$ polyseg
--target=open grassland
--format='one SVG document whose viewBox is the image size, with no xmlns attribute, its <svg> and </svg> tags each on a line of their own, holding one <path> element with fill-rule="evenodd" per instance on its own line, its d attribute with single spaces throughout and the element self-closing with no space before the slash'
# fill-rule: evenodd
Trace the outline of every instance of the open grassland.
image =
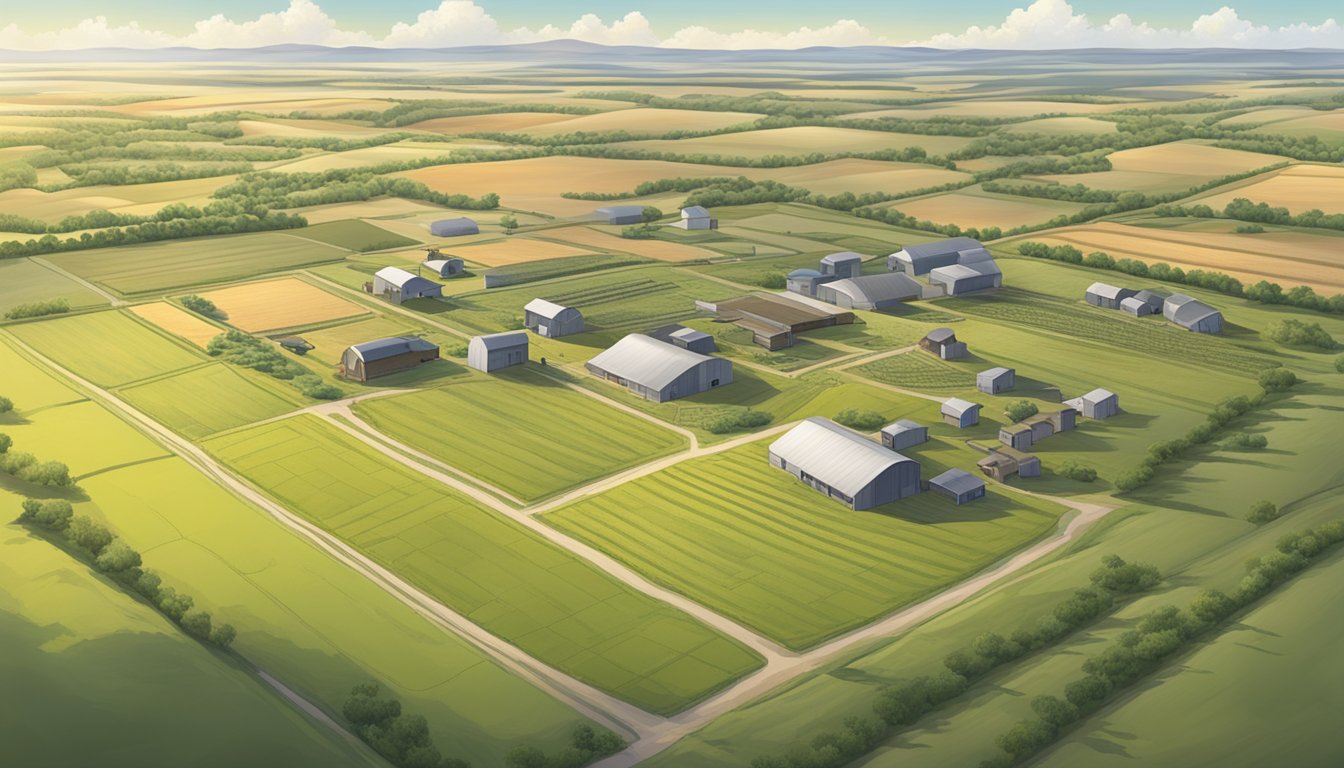
<svg viewBox="0 0 1344 768">
<path fill-rule="evenodd" d="M 402 236 L 363 221 L 351 219 L 324 222 L 293 231 L 292 236 L 313 240 L 347 250 L 361 252 L 413 246 L 420 240 Z"/>
<path fill-rule="evenodd" d="M 826 154 L 874 152 L 882 150 L 921 147 L 932 155 L 941 155 L 964 147 L 971 139 L 962 137 L 906 134 L 820 126 L 803 126 L 762 130 L 678 140 L 650 140 L 621 143 L 614 146 L 648 151 L 681 154 L 719 155 L 758 158 L 773 155 L 795 156 L 816 153 Z"/>
<path fill-rule="evenodd" d="M 586 227 L 567 227 L 547 230 L 543 234 L 548 238 L 598 251 L 611 251 L 628 253 L 660 261 L 677 262 L 702 260 L 720 256 L 715 252 L 691 245 L 656 239 L 628 239 L 609 232 Z"/>
<path fill-rule="evenodd" d="M 350 123 L 328 120 L 302 120 L 278 118 L 272 118 L 265 120 L 239 120 L 238 125 L 244 136 L 269 136 L 285 138 L 305 138 L 325 136 L 339 136 L 343 137 L 380 135 L 390 130 Z"/>
<path fill-rule="evenodd" d="M 298 407 L 299 401 L 255 374 L 237 370 L 221 362 L 120 390 L 119 396 L 160 422 L 189 438 L 198 439 L 220 431 L 275 417 Z"/>
<path fill-rule="evenodd" d="M 433 456 L 455 468 L 530 502 L 540 499 L 686 447 L 685 439 L 666 429 L 607 406 L 528 368 L 513 368 L 489 376 L 479 375 L 455 379 L 446 385 L 408 395 L 366 401 L 356 405 L 356 413 L 388 435 Z"/>
<path fill-rule="evenodd" d="M 300 279 L 291 277 L 227 287 L 204 293 L 203 297 L 211 301 L 228 315 L 227 323 L 244 331 L 255 333 L 298 327 L 366 314 L 368 310 Z"/>
<path fill-rule="evenodd" d="M 210 340 L 224 332 L 222 328 L 204 320 L 199 316 L 170 303 L 161 301 L 131 306 L 130 311 L 142 319 L 170 333 L 185 339 L 200 348 L 205 348 Z"/>
<path fill-rule="evenodd" d="M 476 264 L 493 267 L 566 257 L 592 255 L 592 250 L 530 237 L 519 237 L 515 236 L 505 240 L 460 246 L 448 246 L 442 250 Z M 548 230 L 542 234 L 549 237 L 552 230 Z"/>
<path fill-rule="evenodd" d="M 189 637 L 154 610 L 54 546 L 11 524 L 0 528 L 0 638 L 7 649 L 0 666 L 10 696 L 22 691 L 23 706 L 6 707 L 6 759 L 24 765 L 134 765 L 149 768 L 179 765 L 183 754 L 193 754 L 192 764 L 222 768 L 242 763 L 302 766 L 379 766 L 381 761 L 305 717 L 237 663 Z M 0 504 L 9 519 L 18 509 L 21 497 L 0 489 Z M 63 729 L 50 728 L 52 721 L 61 721 Z"/>
<path fill-rule="evenodd" d="M 207 359 L 203 353 L 194 352 L 119 310 L 46 320 L 14 326 L 9 330 L 19 339 L 77 374 L 101 386 L 116 386 L 201 364 Z"/>
<path fill-rule="evenodd" d="M 933 117 L 989 117 L 1018 118 L 1049 115 L 1083 115 L 1109 112 L 1128 105 L 1078 103 L 1055 101 L 1018 100 L 1010 99 L 986 99 L 940 102 L 908 107 L 885 109 L 847 115 L 854 118 L 873 118 L 892 117 L 904 119 L 925 119 Z"/>
<path fill-rule="evenodd" d="M 1220 271 L 1234 276 L 1248 284 L 1265 280 L 1286 286 L 1309 285 L 1328 295 L 1344 290 L 1344 237 L 1321 232 L 1279 231 L 1251 234 L 1200 232 L 1108 222 L 1094 223 L 1025 236 L 1023 240 L 1072 245 L 1085 253 L 1102 251 L 1117 259 L 1128 258 L 1150 263 L 1163 262 L 1184 268 Z M 1115 274 L 1109 282 L 1139 287 L 1142 279 Z M 1340 181 L 1344 192 L 1344 175 Z"/>
<path fill-rule="evenodd" d="M 739 112 L 714 112 L 672 109 L 633 108 L 582 116 L 561 122 L 554 122 L 526 128 L 520 131 L 529 135 L 542 137 L 581 132 L 600 133 L 623 131 L 633 134 L 665 134 L 672 131 L 709 131 L 753 123 L 763 115 Z"/>
<path fill-rule="evenodd" d="M 1216 179 L 1286 162 L 1285 157 L 1215 147 L 1191 142 L 1174 142 L 1119 151 L 1108 155 L 1113 170 L 1080 174 L 1045 175 L 1039 178 L 1067 185 L 1080 184 L 1094 188 L 1113 191 L 1174 192 L 1184 190 Z"/>
<path fill-rule="evenodd" d="M 315 416 L 300 417 L 208 440 L 206 447 L 298 514 L 340 536 L 484 627 L 544 661 L 645 708 L 662 712 L 677 711 L 757 666 L 759 660 L 742 647 L 675 610 L 638 593 L 496 513 L 485 510 L 452 491 L 390 461 Z"/>
<path fill-rule="evenodd" d="M 554 113 L 522 112 L 485 114 L 430 119 L 407 126 L 411 129 L 451 135 L 521 131 L 551 124 L 563 124 L 577 118 L 573 115 Z"/>
<path fill-rule="evenodd" d="M 908 200 L 898 200 L 878 207 L 895 209 L 905 214 L 938 224 L 956 224 L 963 227 L 998 227 L 1002 229 L 1043 224 L 1058 216 L 1076 213 L 1085 206 L 1077 203 L 984 192 L 978 187 Z"/>
<path fill-rule="evenodd" d="M 1285 207 L 1294 215 L 1313 209 L 1321 210 L 1329 214 L 1344 213 L 1344 168 L 1322 165 L 1297 165 L 1257 177 L 1245 183 L 1198 198 L 1198 202 L 1220 210 L 1235 198 L 1246 198 L 1255 203 L 1266 203 L 1274 207 Z"/>
<path fill-rule="evenodd" d="M 855 371 L 876 381 L 896 386 L 924 391 L 953 390 L 962 390 L 975 387 L 975 374 L 982 368 L 977 362 L 970 360 L 943 360 L 921 349 L 917 349 L 858 366 Z"/>
<path fill-rule="evenodd" d="M 762 177 L 792 186 L 801 187 L 822 195 L 877 193 L 896 194 L 969 180 L 970 174 L 922 164 L 848 158 L 818 164 L 767 170 Z"/>
<path fill-rule="evenodd" d="M 151 215 L 167 204 L 178 202 L 201 208 L 211 202 L 211 195 L 215 190 L 236 180 L 237 176 L 219 176 L 206 178 L 128 185 L 79 187 L 52 192 L 44 192 L 33 189 L 15 189 L 0 193 L 0 211 L 54 223 L 67 216 L 83 215 L 97 208 L 117 213 Z"/>
<path fill-rule="evenodd" d="M 1075 116 L 1073 117 L 1057 117 L 1045 118 L 1007 125 L 1002 130 L 1007 133 L 1030 133 L 1043 134 L 1090 135 L 1111 134 L 1117 132 L 1116 124 L 1108 121 Z"/>
<path fill-rule="evenodd" d="M 986 498 L 960 507 L 936 493 L 923 493 L 874 510 L 858 513 L 821 495 L 767 463 L 765 440 L 717 455 L 695 459 L 574 504 L 545 517 L 549 522 L 598 546 L 659 581 L 748 624 L 791 647 L 802 648 L 876 618 L 908 602 L 958 580 L 1052 529 L 1063 507 L 994 490 Z M 928 452 L 945 453 L 930 443 L 917 450 L 926 476 L 934 476 L 945 459 L 929 460 Z"/>
<path fill-rule="evenodd" d="M 18 305 L 36 302 L 64 299 L 73 308 L 98 306 L 107 303 L 103 297 L 61 274 L 31 259 L 2 259 L 0 263 L 0 315 Z"/>
<path fill-rule="evenodd" d="M 442 216 L 444 212 L 443 208 L 418 201 L 392 197 L 384 197 L 371 200 L 328 204 L 290 209 L 291 213 L 302 215 L 311 225 L 354 219 L 375 219 L 380 220 L 379 227 L 390 221 L 419 216 Z M 425 229 L 420 234 L 427 236 L 429 230 Z"/>
<path fill-rule="evenodd" d="M 336 247 L 275 232 L 150 243 L 133 246 L 70 252 L 49 256 L 49 260 L 79 276 L 124 294 L 137 294 L 246 278 L 261 274 L 339 260 L 348 252 Z"/>
</svg>

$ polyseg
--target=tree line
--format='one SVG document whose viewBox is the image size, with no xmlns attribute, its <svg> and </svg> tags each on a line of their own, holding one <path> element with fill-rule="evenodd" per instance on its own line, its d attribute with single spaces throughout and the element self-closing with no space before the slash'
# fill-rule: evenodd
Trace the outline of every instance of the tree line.
<svg viewBox="0 0 1344 768">
<path fill-rule="evenodd" d="M 1255 223 L 1330 229 L 1344 231 L 1344 214 L 1325 214 L 1321 209 L 1312 209 L 1294 216 L 1287 207 L 1274 207 L 1265 202 L 1255 203 L 1248 199 L 1239 197 L 1228 203 L 1221 212 L 1216 212 L 1206 204 L 1178 205 L 1160 205 L 1154 211 L 1155 215 L 1169 217 L 1226 218 Z"/>
<path fill-rule="evenodd" d="M 7 310 L 4 315 L 5 319 L 26 319 L 66 313 L 70 310 L 69 302 L 65 299 L 54 299 L 43 301 L 33 302 L 16 305 Z"/>
<path fill-rule="evenodd" d="M 323 380 L 304 366 L 288 358 L 274 347 L 251 335 L 232 329 L 211 339 L 206 348 L 208 354 L 227 362 L 261 372 L 276 379 L 289 382 L 305 396 L 316 399 L 329 400 L 339 399 L 344 393 L 340 388 Z"/>
<path fill-rule="evenodd" d="M 0 433 L 0 472 L 27 483 L 42 486 L 64 488 L 74 486 L 68 466 L 60 461 L 40 461 L 31 453 L 11 451 L 14 442 L 8 434 Z M 8 398 L 3 398 L 8 405 L 8 410 L 12 410 L 13 404 Z"/>
</svg>

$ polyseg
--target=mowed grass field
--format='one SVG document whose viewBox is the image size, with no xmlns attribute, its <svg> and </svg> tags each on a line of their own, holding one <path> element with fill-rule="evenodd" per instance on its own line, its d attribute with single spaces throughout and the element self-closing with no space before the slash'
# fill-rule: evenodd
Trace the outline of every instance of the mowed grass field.
<svg viewBox="0 0 1344 768">
<path fill-rule="evenodd" d="M 545 230 L 544 237 L 596 251 L 611 251 L 628 253 L 660 261 L 675 262 L 694 261 L 715 258 L 721 256 L 713 251 L 691 245 L 655 239 L 626 239 L 612 232 L 602 231 L 589 227 L 565 227 L 565 228 Z"/>
<path fill-rule="evenodd" d="M 368 310 L 298 278 L 288 277 L 278 279 L 232 286 L 201 294 L 227 314 L 227 323 L 248 333 L 256 333 L 303 326 L 366 314 Z"/>
<path fill-rule="evenodd" d="M 1256 177 L 1248 183 L 1217 190 L 1196 200 L 1219 211 L 1235 198 L 1246 198 L 1255 203 L 1266 203 L 1274 207 L 1285 207 L 1294 215 L 1313 209 L 1321 210 L 1328 214 L 1344 213 L 1344 168 L 1324 165 L 1296 165 L 1274 172 Z"/>
<path fill-rule="evenodd" d="M 206 321 L 197 315 L 167 302 L 153 302 L 130 307 L 131 312 L 142 319 L 170 333 L 185 339 L 198 347 L 205 348 L 212 339 L 226 330 Z"/>
<path fill-rule="evenodd" d="M 364 401 L 355 406 L 355 412 L 384 433 L 526 501 L 534 501 L 687 447 L 687 441 L 676 433 L 606 405 L 527 368 L 513 368 L 489 376 L 479 375 L 456 379 L 443 386 L 402 396 Z"/>
<path fill-rule="evenodd" d="M 275 417 L 298 407 L 301 399 L 259 379 L 255 374 L 239 371 L 223 363 L 210 365 L 123 389 L 118 392 L 119 396 L 157 420 L 189 438 L 198 439 L 220 431 Z"/>
<path fill-rule="evenodd" d="M 991 488 L 986 498 L 959 507 L 943 496 L 926 492 L 867 512 L 856 512 L 825 497 L 767 463 L 768 440 L 685 462 L 545 515 L 546 521 L 599 547 L 655 579 L 753 627 L 796 650 L 868 622 L 918 598 L 957 581 L 1053 529 L 1064 507 Z M 921 461 L 924 478 L 932 477 L 955 450 L 930 442 L 908 454 Z"/>
<path fill-rule="evenodd" d="M 344 249 L 275 232 L 260 233 L 171 241 L 57 254 L 48 257 L 53 263 L 81 277 L 123 294 L 137 294 L 246 278 L 256 275 L 338 260 L 348 253 Z"/>
<path fill-rule="evenodd" d="M 459 246 L 452 246 L 442 249 L 446 252 L 473 263 L 491 267 L 503 266 L 542 260 L 575 256 L 591 255 L 595 252 L 586 248 L 527 237 L 512 237 L 506 240 Z"/>
<path fill-rule="evenodd" d="M 103 297 L 67 277 L 32 260 L 16 259 L 0 259 L 0 316 L 17 305 L 50 300 L 65 299 L 73 309 L 103 305 L 107 303 Z"/>
<path fill-rule="evenodd" d="M 19 339 L 73 372 L 100 386 L 117 386 L 201 364 L 210 358 L 196 351 L 120 311 L 107 311 L 97 313 L 52 319 L 13 326 L 9 330 Z"/>
<path fill-rule="evenodd" d="M 315 224 L 292 232 L 294 236 L 305 238 L 348 250 L 361 252 L 411 246 L 417 244 L 419 240 L 396 234 L 367 222 L 355 219 L 346 219 Z"/>
<path fill-rule="evenodd" d="M 394 463 L 316 416 L 299 417 L 218 437 L 204 443 L 209 450 L 295 512 L 326 528 L 479 624 L 545 662 L 653 712 L 678 711 L 759 665 L 755 654 L 678 611 L 642 595 L 499 514 L 484 509 L 447 488 Z"/>
</svg>

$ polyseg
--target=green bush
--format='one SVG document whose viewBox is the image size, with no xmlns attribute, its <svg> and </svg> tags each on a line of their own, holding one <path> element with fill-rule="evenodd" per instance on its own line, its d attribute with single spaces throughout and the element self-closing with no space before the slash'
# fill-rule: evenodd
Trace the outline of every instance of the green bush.
<svg viewBox="0 0 1344 768">
<path fill-rule="evenodd" d="M 769 289 L 782 289 L 786 287 L 787 283 L 787 277 L 783 273 L 775 272 L 771 272 L 759 279 L 758 283 L 761 287 Z"/>
<path fill-rule="evenodd" d="M 1307 323 L 1293 318 L 1289 318 L 1269 324 L 1266 330 L 1266 336 L 1277 343 L 1289 346 L 1305 347 L 1326 351 L 1338 349 L 1340 345 L 1318 322 Z"/>
<path fill-rule="evenodd" d="M 1262 500 L 1256 502 L 1251 506 L 1247 515 L 1247 520 L 1258 525 L 1270 522 L 1281 516 L 1281 512 L 1273 502 L 1266 500 Z"/>
<path fill-rule="evenodd" d="M 457 358 L 466 358 L 468 354 L 468 348 L 466 344 L 459 343 L 443 347 L 444 354 L 450 357 Z"/>
<path fill-rule="evenodd" d="M 1080 482 L 1092 482 L 1096 480 L 1097 476 L 1097 470 L 1072 460 L 1066 460 L 1056 469 L 1056 474 Z"/>
<path fill-rule="evenodd" d="M 1268 439 L 1264 434 L 1241 432 L 1233 435 L 1228 441 L 1228 446 L 1232 447 L 1252 449 L 1262 449 L 1268 446 Z"/>
<path fill-rule="evenodd" d="M 1339 355 L 1335 360 L 1335 368 L 1337 372 L 1344 373 L 1344 355 Z"/>
<path fill-rule="evenodd" d="M 772 421 L 772 415 L 766 412 L 751 410 L 735 410 L 715 417 L 706 423 L 706 429 L 713 434 L 724 434 L 741 431 L 745 431 L 766 425 Z"/>
<path fill-rule="evenodd" d="M 1299 381 L 1294 372 L 1285 368 L 1280 367 L 1263 370 L 1259 376 L 1259 385 L 1267 392 L 1273 392 L 1284 391 L 1296 385 Z"/>
<path fill-rule="evenodd" d="M 0 396 L 0 413 L 7 413 L 13 411 L 13 403 L 11 399 L 4 396 Z"/>
<path fill-rule="evenodd" d="M 834 420 L 838 423 L 856 430 L 867 432 L 871 432 L 881 428 L 887 421 L 880 412 L 869 410 L 862 410 L 850 408 L 844 410 L 837 414 Z"/>
<path fill-rule="evenodd" d="M 67 313 L 70 309 L 69 302 L 63 298 L 53 300 L 16 305 L 4 314 L 5 319 L 24 319 Z"/>
<path fill-rule="evenodd" d="M 1264 227 L 1258 224 L 1240 224 L 1235 227 L 1235 232 L 1239 234 L 1258 234 L 1263 233 L 1266 231 Z"/>
<path fill-rule="evenodd" d="M 228 315 L 217 307 L 212 301 L 195 294 L 181 297 L 181 302 L 183 306 L 192 311 L 203 316 L 218 320 L 227 320 Z"/>
<path fill-rule="evenodd" d="M 1007 405 L 1004 411 L 1005 415 L 1013 422 L 1018 422 L 1038 414 L 1039 410 L 1038 406 L 1033 402 L 1026 400 L 1018 400 Z"/>
</svg>

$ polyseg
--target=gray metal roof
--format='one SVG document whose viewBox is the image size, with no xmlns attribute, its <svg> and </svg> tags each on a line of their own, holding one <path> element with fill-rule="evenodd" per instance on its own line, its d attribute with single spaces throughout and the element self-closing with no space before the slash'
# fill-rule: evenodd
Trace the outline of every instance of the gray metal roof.
<svg viewBox="0 0 1344 768">
<path fill-rule="evenodd" d="M 597 213 L 608 217 L 625 216 L 642 215 L 644 206 L 622 205 L 624 206 L 609 206 L 596 209 Z"/>
<path fill-rule="evenodd" d="M 906 254 L 913 260 L 928 258 L 977 249 L 983 249 L 983 245 L 977 240 L 967 237 L 955 237 L 942 240 L 905 246 L 902 252 Z"/>
<path fill-rule="evenodd" d="M 929 480 L 929 484 L 946 490 L 958 496 L 986 487 L 984 480 L 962 469 L 954 468 L 942 473 Z"/>
<path fill-rule="evenodd" d="M 454 257 L 447 259 L 442 259 L 428 260 L 424 262 L 425 266 L 438 272 L 440 272 L 453 262 L 457 262 L 459 264 L 463 263 L 463 260 L 459 258 Z"/>
<path fill-rule="evenodd" d="M 943 327 L 935 329 L 929 332 L 925 338 L 936 343 L 944 343 L 955 340 L 955 334 L 952 329 Z"/>
<path fill-rule="evenodd" d="M 694 367 L 713 358 L 640 334 L 629 334 L 607 349 L 592 358 L 588 363 L 602 370 L 649 388 L 660 390 Z"/>
<path fill-rule="evenodd" d="M 470 218 L 461 217 L 453 219 L 436 220 L 430 226 L 432 234 L 436 236 L 453 236 L 473 234 L 479 234 L 479 228 L 476 222 Z"/>
<path fill-rule="evenodd" d="M 415 351 L 425 351 L 437 349 L 437 345 L 420 338 L 407 336 L 408 337 L 393 337 L 374 340 L 353 345 L 350 348 L 358 358 L 366 363 L 384 359 L 408 352 Z"/>
<path fill-rule="evenodd" d="M 1144 289 L 1136 292 L 1132 298 L 1136 298 L 1145 303 L 1155 304 L 1160 305 L 1164 303 L 1164 297 L 1160 294 L 1152 290 Z"/>
<path fill-rule="evenodd" d="M 684 327 L 670 333 L 669 337 L 678 339 L 689 342 L 696 341 L 713 337 L 709 334 L 689 327 Z"/>
<path fill-rule="evenodd" d="M 859 302 L 872 303 L 884 301 L 918 298 L 923 290 L 918 282 L 905 273 L 888 272 L 877 274 L 843 279 L 825 284 L 827 289 L 842 293 Z"/>
<path fill-rule="evenodd" d="M 788 273 L 787 278 L 793 279 L 819 277 L 823 274 L 817 270 L 805 268 L 799 268 Z"/>
<path fill-rule="evenodd" d="M 915 430 L 924 429 L 924 425 L 909 419 L 901 419 L 883 428 L 881 432 L 885 434 L 898 434 L 909 431 Z"/>
<path fill-rule="evenodd" d="M 958 255 L 958 264 L 969 265 L 987 261 L 993 261 L 993 258 L 985 248 L 981 247 L 977 247 L 968 250 L 960 251 Z"/>
<path fill-rule="evenodd" d="M 710 217 L 710 212 L 702 206 L 695 205 L 680 209 L 683 218 L 706 218 Z"/>
<path fill-rule="evenodd" d="M 1117 298 L 1124 289 L 1116 286 L 1100 282 L 1095 282 L 1086 289 L 1086 293 L 1113 300 Z"/>
<path fill-rule="evenodd" d="M 930 271 L 930 278 L 939 277 L 955 280 L 959 280 L 1002 273 L 994 260 L 990 259 L 965 264 L 961 263 L 935 268 Z"/>
<path fill-rule="evenodd" d="M 1124 309 L 1136 312 L 1141 309 L 1150 305 L 1136 296 L 1132 296 L 1121 300 L 1119 306 Z"/>
<path fill-rule="evenodd" d="M 471 338 L 471 344 L 480 344 L 489 352 L 512 347 L 528 345 L 528 337 L 526 333 L 521 331 L 511 331 L 478 336 Z"/>
<path fill-rule="evenodd" d="M 830 254 L 822 258 L 821 262 L 827 264 L 834 264 L 847 263 L 855 261 L 862 261 L 863 257 L 859 254 L 849 251 Z"/>
<path fill-rule="evenodd" d="M 536 298 L 525 304 L 524 311 L 539 315 L 548 319 L 554 319 L 562 313 L 572 309 L 540 298 Z"/>
<path fill-rule="evenodd" d="M 914 461 L 879 444 L 824 418 L 812 417 L 800 423 L 771 444 L 769 451 L 847 496 L 854 496 L 889 467 Z"/>
<path fill-rule="evenodd" d="M 941 413 L 959 417 L 968 411 L 981 408 L 981 405 L 958 398 L 949 398 L 943 402 L 941 409 Z"/>
<path fill-rule="evenodd" d="M 1202 302 L 1187 296 L 1176 294 L 1166 300 L 1170 303 L 1179 296 L 1185 300 L 1175 305 L 1175 310 L 1171 317 L 1172 321 L 1184 327 L 1190 327 L 1211 316 L 1220 315 L 1218 310 Z"/>
<path fill-rule="evenodd" d="M 427 287 L 431 288 L 438 287 L 436 283 L 397 267 L 386 267 L 375 272 L 375 276 L 393 285 L 406 292 L 408 287 L 417 290 Z"/>
<path fill-rule="evenodd" d="M 1097 388 L 1083 395 L 1077 399 L 1090 404 L 1095 404 L 1117 396 L 1112 392 L 1102 388 Z"/>
<path fill-rule="evenodd" d="M 978 373 L 976 378 L 984 377 L 991 380 L 995 380 L 1005 375 L 1013 375 L 1014 369 L 1003 367 L 995 367 Z"/>
</svg>

